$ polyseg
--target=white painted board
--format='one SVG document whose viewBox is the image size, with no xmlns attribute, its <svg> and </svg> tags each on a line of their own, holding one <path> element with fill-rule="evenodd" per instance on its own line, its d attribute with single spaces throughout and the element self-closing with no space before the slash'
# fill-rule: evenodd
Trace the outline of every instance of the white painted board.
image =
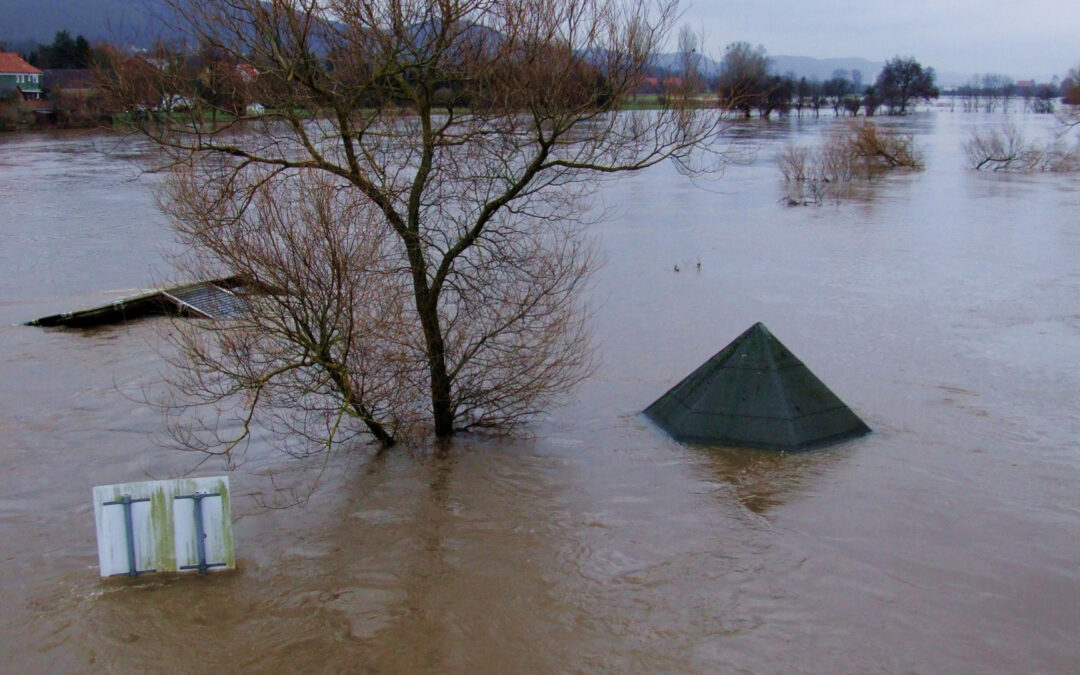
<svg viewBox="0 0 1080 675">
<path fill-rule="evenodd" d="M 120 573 L 126 573 L 129 569 L 125 510 L 123 505 L 116 503 L 111 497 L 97 502 L 95 512 L 98 517 L 99 560 L 103 576 Z M 151 501 L 135 501 L 131 506 L 136 567 L 140 571 L 153 571 L 156 559 L 155 552 L 155 528 L 151 514 Z"/>
<path fill-rule="evenodd" d="M 225 544 L 221 527 L 211 525 L 222 521 L 222 506 L 224 497 L 223 496 L 206 496 L 199 500 L 183 498 L 176 498 L 174 502 L 174 546 L 177 567 L 183 572 L 185 567 L 198 566 L 200 561 L 198 546 L 198 538 L 202 537 L 206 561 L 212 567 L 221 566 L 225 558 Z M 197 519 L 195 512 L 198 507 L 202 510 L 203 531 L 200 535 L 196 528 Z M 217 493 L 204 492 L 205 496 Z"/>
<path fill-rule="evenodd" d="M 205 556 L 209 571 L 235 568 L 228 476 L 141 482 L 100 486 L 93 488 L 94 508 L 98 543 L 100 573 L 103 577 L 130 574 L 125 510 L 122 504 L 109 503 L 122 501 L 126 494 L 131 498 L 132 529 L 137 572 L 153 571 L 160 572 L 186 571 L 182 567 L 199 565 L 198 540 L 195 524 L 196 500 L 182 497 L 196 494 L 213 495 L 201 499 Z"/>
</svg>

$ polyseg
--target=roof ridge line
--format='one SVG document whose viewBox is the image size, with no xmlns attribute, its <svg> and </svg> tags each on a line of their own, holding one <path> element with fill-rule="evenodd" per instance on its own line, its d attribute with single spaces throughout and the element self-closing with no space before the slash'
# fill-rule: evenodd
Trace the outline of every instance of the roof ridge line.
<svg viewBox="0 0 1080 675">
<path fill-rule="evenodd" d="M 787 422 L 790 428 L 792 438 L 797 440 L 797 430 L 794 424 L 794 410 L 786 387 L 784 381 L 780 376 L 780 370 L 777 364 L 770 339 L 765 338 L 765 346 L 766 358 L 770 366 L 771 378 L 780 391 L 787 414 Z M 773 337 L 770 332 L 768 337 Z"/>
</svg>

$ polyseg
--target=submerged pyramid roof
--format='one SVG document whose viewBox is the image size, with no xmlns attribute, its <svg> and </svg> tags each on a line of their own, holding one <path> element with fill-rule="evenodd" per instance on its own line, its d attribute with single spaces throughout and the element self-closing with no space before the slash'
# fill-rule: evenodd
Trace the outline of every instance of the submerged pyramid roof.
<svg viewBox="0 0 1080 675">
<path fill-rule="evenodd" d="M 784 450 L 797 450 L 831 443 L 870 432 L 870 428 L 834 394 L 759 321 L 653 403 L 643 412 L 678 441 Z"/>
</svg>

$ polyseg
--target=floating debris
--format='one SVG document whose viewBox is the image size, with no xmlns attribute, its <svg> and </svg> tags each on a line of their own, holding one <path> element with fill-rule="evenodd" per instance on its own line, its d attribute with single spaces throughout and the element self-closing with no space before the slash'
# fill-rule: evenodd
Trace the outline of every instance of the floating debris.
<svg viewBox="0 0 1080 675">
<path fill-rule="evenodd" d="M 782 450 L 799 450 L 833 443 L 870 432 L 869 427 L 836 396 L 759 321 L 648 407 L 643 413 L 677 440 L 685 442 Z"/>
<path fill-rule="evenodd" d="M 51 327 L 60 326 L 84 328 L 124 322 L 149 316 L 171 315 L 210 319 L 240 315 L 246 311 L 247 303 L 241 294 L 245 286 L 238 277 L 227 277 L 221 279 L 191 283 L 150 291 L 116 300 L 110 303 L 78 311 L 69 312 L 43 317 L 30 321 L 26 325 Z"/>
</svg>

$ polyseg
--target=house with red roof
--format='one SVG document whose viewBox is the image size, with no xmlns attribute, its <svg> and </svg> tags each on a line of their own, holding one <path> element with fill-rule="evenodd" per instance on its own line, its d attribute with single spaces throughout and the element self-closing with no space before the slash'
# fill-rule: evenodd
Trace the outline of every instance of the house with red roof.
<svg viewBox="0 0 1080 675">
<path fill-rule="evenodd" d="M 41 83 L 43 72 L 26 62 L 18 53 L 0 52 L 0 92 L 15 90 L 19 91 L 24 99 L 30 100 L 42 98 L 43 94 Z"/>
</svg>

